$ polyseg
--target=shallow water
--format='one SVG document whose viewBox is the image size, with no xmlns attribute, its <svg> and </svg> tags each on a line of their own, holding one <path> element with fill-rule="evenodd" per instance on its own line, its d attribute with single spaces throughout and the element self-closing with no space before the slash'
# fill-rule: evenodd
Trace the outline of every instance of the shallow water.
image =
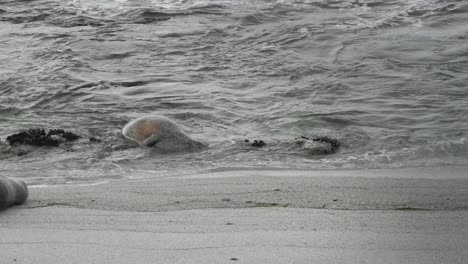
<svg viewBox="0 0 468 264">
<path fill-rule="evenodd" d="M 4 141 L 9 134 L 33 127 L 61 128 L 100 138 L 101 144 L 83 140 L 54 149 L 43 148 L 29 149 L 28 155 L 16 156 L 0 145 L 0 165 L 3 175 L 23 178 L 30 184 L 90 183 L 127 178 L 145 171 L 155 177 L 229 168 L 341 169 L 346 168 L 384 168 L 468 164 L 468 148 L 468 6 L 468 1 L 405 0 L 385 1 L 260 0 L 246 1 L 194 0 L 137 1 L 125 0 L 61 0 L 9 1 L 1 0 L 0 6 L 0 138 Z M 131 119 L 154 112 L 177 120 L 192 137 L 208 144 L 209 149 L 192 153 L 160 153 L 151 149 L 138 147 L 121 136 L 120 129 Z M 333 155 L 312 155 L 294 146 L 294 138 L 300 136 L 327 136 L 339 139 L 343 142 L 340 152 Z M 253 148 L 242 141 L 246 138 L 266 140 L 267 147 Z"/>
</svg>

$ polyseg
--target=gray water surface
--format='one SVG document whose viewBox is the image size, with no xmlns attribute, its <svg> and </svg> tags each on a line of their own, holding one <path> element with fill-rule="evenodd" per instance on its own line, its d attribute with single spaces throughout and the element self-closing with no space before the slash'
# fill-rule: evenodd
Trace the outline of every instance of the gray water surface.
<svg viewBox="0 0 468 264">
<path fill-rule="evenodd" d="M 61 128 L 102 139 L 99 144 L 83 140 L 57 148 L 35 148 L 18 157 L 0 145 L 0 165 L 3 175 L 23 178 L 30 184 L 87 183 L 126 178 L 144 171 L 156 177 L 230 168 L 327 169 L 384 168 L 468 164 L 468 1 L 404 0 L 385 1 L 259 0 L 248 1 L 176 0 L 154 1 L 146 0 L 36 0 L 32 1 L 0 0 L 0 137 L 3 142 L 9 134 L 31 128 Z M 120 134 L 120 130 L 129 120 L 146 114 L 161 114 L 176 120 L 192 137 L 209 145 L 209 149 L 192 153 L 162 153 L 127 142 Z M 333 155 L 312 155 L 294 145 L 294 138 L 299 136 L 329 136 L 343 141 L 340 152 Z M 243 139 L 262 139 L 268 144 L 263 148 L 251 148 Z"/>
</svg>

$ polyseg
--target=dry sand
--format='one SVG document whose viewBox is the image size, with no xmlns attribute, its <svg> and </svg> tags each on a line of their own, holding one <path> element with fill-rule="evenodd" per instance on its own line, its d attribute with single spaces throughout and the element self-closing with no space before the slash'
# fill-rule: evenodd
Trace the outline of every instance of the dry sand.
<svg viewBox="0 0 468 264">
<path fill-rule="evenodd" d="M 466 263 L 468 256 L 468 166 L 452 167 L 381 170 L 329 171 L 224 171 L 185 176 L 120 181 L 91 186 L 65 186 L 30 188 L 30 199 L 25 205 L 0 212 L 0 263 L 246 263 Z"/>
</svg>

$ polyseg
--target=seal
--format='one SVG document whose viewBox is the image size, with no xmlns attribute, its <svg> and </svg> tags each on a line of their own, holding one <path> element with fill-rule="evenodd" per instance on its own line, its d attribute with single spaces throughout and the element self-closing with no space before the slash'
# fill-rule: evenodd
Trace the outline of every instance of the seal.
<svg viewBox="0 0 468 264">
<path fill-rule="evenodd" d="M 148 116 L 144 116 L 131 121 L 123 127 L 122 134 L 127 138 L 132 140 L 145 147 L 154 147 L 159 150 L 166 152 L 179 151 L 195 151 L 207 146 L 203 143 L 195 140 L 189 137 L 176 122 L 166 117 L 158 115 L 150 115 Z"/>
<path fill-rule="evenodd" d="M 28 189 L 25 183 L 22 181 L 10 178 L 4 176 L 0 176 L 0 211 L 14 205 L 18 205 L 23 203 L 27 200 L 28 196 Z"/>
</svg>

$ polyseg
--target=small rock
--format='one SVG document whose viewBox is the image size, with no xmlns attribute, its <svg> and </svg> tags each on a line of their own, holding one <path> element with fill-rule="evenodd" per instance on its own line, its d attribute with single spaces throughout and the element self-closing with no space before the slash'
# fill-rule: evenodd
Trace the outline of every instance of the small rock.
<svg viewBox="0 0 468 264">
<path fill-rule="evenodd" d="M 253 147 L 258 147 L 260 148 L 266 145 L 266 143 L 262 140 L 254 140 L 254 142 L 250 145 Z"/>
<path fill-rule="evenodd" d="M 89 141 L 92 142 L 97 142 L 97 143 L 101 142 L 101 140 L 94 137 L 89 137 Z"/>
</svg>

